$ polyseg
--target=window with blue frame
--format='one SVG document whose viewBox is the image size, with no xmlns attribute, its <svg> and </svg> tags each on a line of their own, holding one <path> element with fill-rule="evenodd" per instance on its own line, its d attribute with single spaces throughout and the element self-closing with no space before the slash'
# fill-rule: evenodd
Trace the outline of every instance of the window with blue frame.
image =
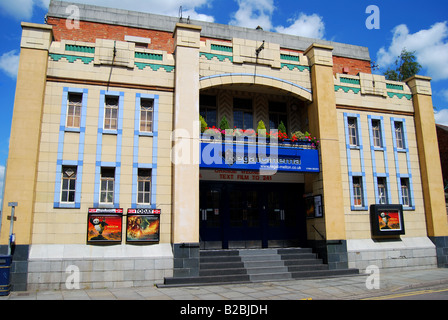
<svg viewBox="0 0 448 320">
<path fill-rule="evenodd" d="M 381 121 L 378 119 L 372 119 L 371 126 L 372 134 L 373 146 L 378 148 L 382 148 L 383 146 L 382 147 L 381 125 Z"/>
<path fill-rule="evenodd" d="M 151 169 L 147 169 L 139 168 L 138 171 L 138 179 L 137 204 L 143 205 L 147 205 L 151 204 Z"/>
<path fill-rule="evenodd" d="M 115 172 L 115 168 L 103 167 L 101 168 L 100 189 L 100 203 L 103 204 L 113 204 L 114 202 L 114 194 Z"/>
<path fill-rule="evenodd" d="M 409 183 L 409 178 L 400 178 L 401 191 L 402 205 L 405 207 L 411 207 L 412 205 L 410 192 Z"/>
<path fill-rule="evenodd" d="M 152 132 L 153 130 L 153 113 L 154 103 L 153 99 L 142 99 L 144 98 L 140 99 L 140 132 Z"/>
<path fill-rule="evenodd" d="M 364 203 L 363 194 L 363 188 L 362 177 L 360 176 L 353 176 L 352 178 L 352 182 L 353 190 L 352 188 L 353 194 L 353 205 L 356 207 L 363 207 Z"/>
<path fill-rule="evenodd" d="M 348 126 L 348 131 L 349 145 L 352 146 L 357 146 L 359 145 L 358 138 L 358 129 L 357 118 L 353 117 L 349 117 L 347 118 Z"/>
<path fill-rule="evenodd" d="M 82 93 L 77 93 L 69 92 L 68 95 L 67 108 L 66 123 L 66 127 L 71 128 L 80 128 L 81 119 L 82 103 Z"/>
<path fill-rule="evenodd" d="M 117 96 L 107 96 L 105 97 L 104 118 L 104 129 L 107 130 L 117 130 L 118 120 L 118 113 L 119 103 L 118 101 L 119 97 Z"/>
<path fill-rule="evenodd" d="M 405 149 L 406 147 L 404 142 L 403 127 L 403 123 L 398 121 L 395 121 L 394 124 L 394 130 L 395 134 L 396 144 L 397 149 Z"/>
<path fill-rule="evenodd" d="M 61 203 L 75 203 L 76 182 L 77 174 L 77 167 L 75 166 L 62 166 L 62 170 L 61 193 Z"/>
</svg>

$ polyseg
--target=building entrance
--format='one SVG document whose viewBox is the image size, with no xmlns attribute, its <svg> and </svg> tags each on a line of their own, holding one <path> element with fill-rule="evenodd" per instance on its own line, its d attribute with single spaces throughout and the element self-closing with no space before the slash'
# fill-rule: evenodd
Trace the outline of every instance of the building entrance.
<svg viewBox="0 0 448 320">
<path fill-rule="evenodd" d="M 200 181 L 200 238 L 203 248 L 235 248 L 304 246 L 306 239 L 306 226 L 303 196 L 303 184 L 261 183 L 227 183 Z"/>
</svg>

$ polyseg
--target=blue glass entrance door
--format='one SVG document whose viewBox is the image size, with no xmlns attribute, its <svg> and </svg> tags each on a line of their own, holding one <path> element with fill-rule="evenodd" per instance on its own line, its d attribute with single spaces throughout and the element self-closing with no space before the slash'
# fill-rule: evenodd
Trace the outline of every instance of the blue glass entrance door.
<svg viewBox="0 0 448 320">
<path fill-rule="evenodd" d="M 203 242 L 205 238 L 207 242 L 208 241 L 222 241 L 223 225 L 223 219 L 222 200 L 221 202 L 222 194 L 222 187 L 219 185 L 202 185 L 200 189 L 200 210 L 199 214 L 200 218 L 200 237 Z"/>
<path fill-rule="evenodd" d="M 261 199 L 258 190 L 251 188 L 245 188 L 243 183 L 238 185 L 235 184 L 228 189 L 229 203 L 229 225 L 226 233 L 226 237 L 225 241 L 261 241 L 263 236 L 262 229 L 262 215 L 260 203 Z"/>
<path fill-rule="evenodd" d="M 223 248 L 235 247 L 247 245 L 263 247 L 277 246 L 300 245 L 306 240 L 306 226 L 303 196 L 303 184 L 255 183 L 227 183 L 201 182 L 200 201 L 201 206 L 200 215 L 200 231 L 201 241 L 220 241 Z"/>
<path fill-rule="evenodd" d="M 303 185 L 293 184 L 289 185 L 283 184 L 274 189 L 270 188 L 266 190 L 263 196 L 266 214 L 266 241 L 268 241 L 268 246 L 283 244 L 286 242 L 291 244 L 300 245 L 306 243 L 306 225 L 304 217 Z"/>
</svg>

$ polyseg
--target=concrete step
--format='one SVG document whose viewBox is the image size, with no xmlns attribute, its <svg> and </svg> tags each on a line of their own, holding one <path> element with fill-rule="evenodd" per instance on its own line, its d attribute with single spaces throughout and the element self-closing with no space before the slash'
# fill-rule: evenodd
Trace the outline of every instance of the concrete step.
<svg viewBox="0 0 448 320">
<path fill-rule="evenodd" d="M 173 278 L 165 278 L 165 284 L 159 286 L 180 286 L 207 285 L 227 283 L 240 283 L 266 281 L 275 281 L 306 278 L 321 278 L 325 277 L 360 274 L 358 269 L 329 270 L 327 265 L 313 253 L 311 248 L 270 248 L 268 249 L 210 250 L 202 250 L 200 253 L 200 268 L 198 277 Z"/>
</svg>

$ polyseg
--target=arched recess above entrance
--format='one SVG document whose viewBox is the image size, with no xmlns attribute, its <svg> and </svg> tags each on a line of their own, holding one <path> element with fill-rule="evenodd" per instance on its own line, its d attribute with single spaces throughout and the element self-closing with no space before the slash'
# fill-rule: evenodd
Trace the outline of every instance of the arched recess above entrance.
<svg viewBox="0 0 448 320">
<path fill-rule="evenodd" d="M 305 88 L 295 83 L 278 78 L 265 75 L 259 75 L 243 73 L 229 73 L 225 74 L 219 74 L 200 78 L 200 90 L 216 87 L 227 86 L 240 86 L 250 90 L 249 87 L 258 88 L 269 88 L 276 91 L 293 95 L 302 101 L 311 102 L 312 100 L 312 94 L 311 90 Z"/>
</svg>

